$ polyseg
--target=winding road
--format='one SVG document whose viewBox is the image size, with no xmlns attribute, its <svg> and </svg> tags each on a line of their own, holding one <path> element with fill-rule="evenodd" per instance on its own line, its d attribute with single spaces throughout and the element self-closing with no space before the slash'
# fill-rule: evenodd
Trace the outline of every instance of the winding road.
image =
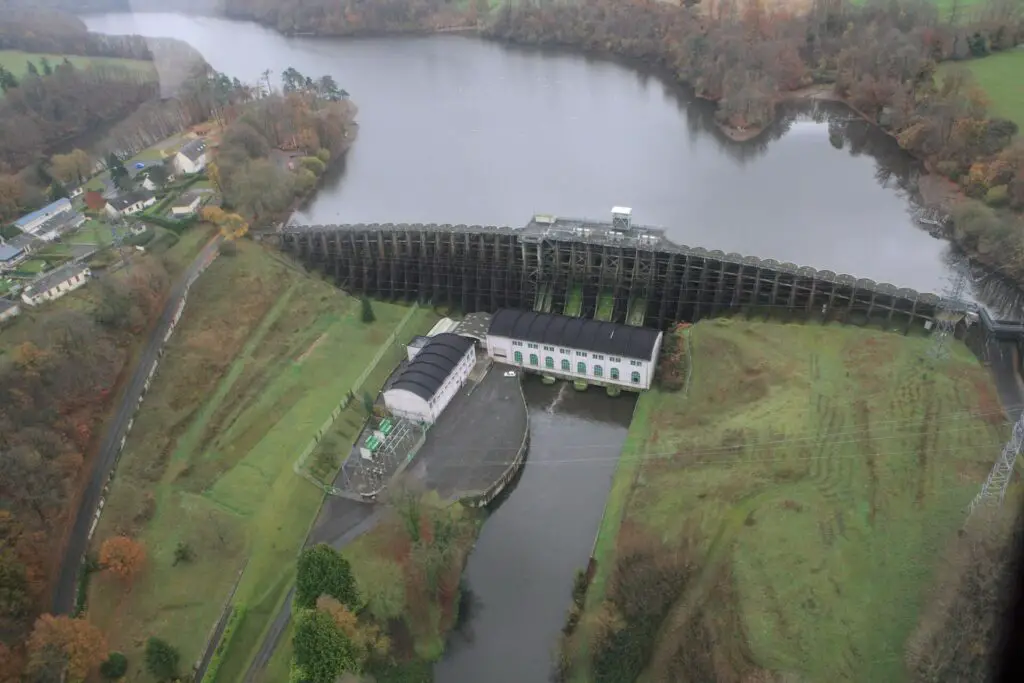
<svg viewBox="0 0 1024 683">
<path fill-rule="evenodd" d="M 80 566 L 89 542 L 89 531 L 106 482 L 116 461 L 120 442 L 143 392 L 150 368 L 158 356 L 177 309 L 189 287 L 207 265 L 216 258 L 222 237 L 218 235 L 211 240 L 194 259 L 173 287 L 158 321 L 151 331 L 118 407 L 103 439 L 87 487 L 83 493 L 71 533 L 68 539 L 53 600 L 53 614 L 67 614 L 73 610 Z"/>
</svg>

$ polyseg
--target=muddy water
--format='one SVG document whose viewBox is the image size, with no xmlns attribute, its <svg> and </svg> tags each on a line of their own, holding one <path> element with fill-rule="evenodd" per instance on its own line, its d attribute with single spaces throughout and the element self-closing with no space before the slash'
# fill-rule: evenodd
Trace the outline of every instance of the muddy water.
<svg viewBox="0 0 1024 683">
<path fill-rule="evenodd" d="M 528 458 L 517 484 L 486 521 L 464 574 L 470 593 L 465 622 L 450 638 L 443 660 L 435 666 L 436 681 L 443 683 L 540 683 L 548 680 L 554 649 L 570 603 L 574 573 L 586 567 L 636 399 L 626 395 L 611 399 L 596 387 L 581 394 L 565 383 L 545 387 L 536 377 L 527 377 L 524 386 L 530 414 L 531 444 Z"/>
</svg>

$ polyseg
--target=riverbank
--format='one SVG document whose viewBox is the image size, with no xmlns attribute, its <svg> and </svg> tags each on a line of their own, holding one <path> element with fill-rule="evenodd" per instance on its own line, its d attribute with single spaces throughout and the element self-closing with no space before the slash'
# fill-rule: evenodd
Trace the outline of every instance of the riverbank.
<svg viewBox="0 0 1024 683">
<path fill-rule="evenodd" d="M 575 633 L 561 645 L 572 671 L 566 680 L 604 682 L 633 680 L 642 675 L 685 681 L 791 674 L 813 682 L 837 678 L 904 681 L 903 649 L 931 595 L 919 587 L 930 585 L 944 547 L 953 537 L 1006 432 L 1005 420 L 988 373 L 960 343 L 938 368 L 923 361 L 930 340 L 853 327 L 753 322 L 737 318 L 702 322 L 692 328 L 692 383 L 687 394 L 653 391 L 642 396 L 629 434 L 640 469 L 619 465 L 612 490 L 622 489 L 621 515 L 606 514 L 595 554 L 596 568 Z"/>
</svg>

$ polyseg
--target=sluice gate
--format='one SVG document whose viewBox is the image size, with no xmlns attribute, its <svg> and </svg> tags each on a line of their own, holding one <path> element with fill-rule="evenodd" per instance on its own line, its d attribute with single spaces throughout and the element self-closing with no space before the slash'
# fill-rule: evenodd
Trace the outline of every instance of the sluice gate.
<svg viewBox="0 0 1024 683">
<path fill-rule="evenodd" d="M 630 225 L 627 212 L 624 225 L 617 213 L 611 223 L 537 216 L 523 228 L 437 224 L 371 224 L 296 226 L 277 233 L 281 247 L 314 268 L 321 269 L 347 291 L 385 299 L 429 302 L 468 311 L 492 311 L 505 307 L 547 311 L 664 328 L 677 321 L 692 321 L 740 310 L 753 314 L 799 315 L 860 324 L 874 322 L 906 331 L 932 321 L 939 303 L 938 296 L 796 264 L 674 244 L 658 229 Z"/>
</svg>

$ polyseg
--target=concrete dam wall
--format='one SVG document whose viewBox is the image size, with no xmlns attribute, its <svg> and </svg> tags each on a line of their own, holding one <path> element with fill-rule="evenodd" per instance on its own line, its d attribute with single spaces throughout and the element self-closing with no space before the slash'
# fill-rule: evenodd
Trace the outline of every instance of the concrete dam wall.
<svg viewBox="0 0 1024 683">
<path fill-rule="evenodd" d="M 677 321 L 695 321 L 737 310 L 776 316 L 798 315 L 859 324 L 875 322 L 907 331 L 934 319 L 940 297 L 848 275 L 773 260 L 678 245 L 666 239 L 661 229 L 592 221 L 538 216 L 523 228 L 434 224 L 366 224 L 289 227 L 276 234 L 282 248 L 330 276 L 346 291 L 387 299 L 427 301 L 468 311 L 493 311 L 503 307 L 523 308 L 663 328 Z"/>
</svg>

